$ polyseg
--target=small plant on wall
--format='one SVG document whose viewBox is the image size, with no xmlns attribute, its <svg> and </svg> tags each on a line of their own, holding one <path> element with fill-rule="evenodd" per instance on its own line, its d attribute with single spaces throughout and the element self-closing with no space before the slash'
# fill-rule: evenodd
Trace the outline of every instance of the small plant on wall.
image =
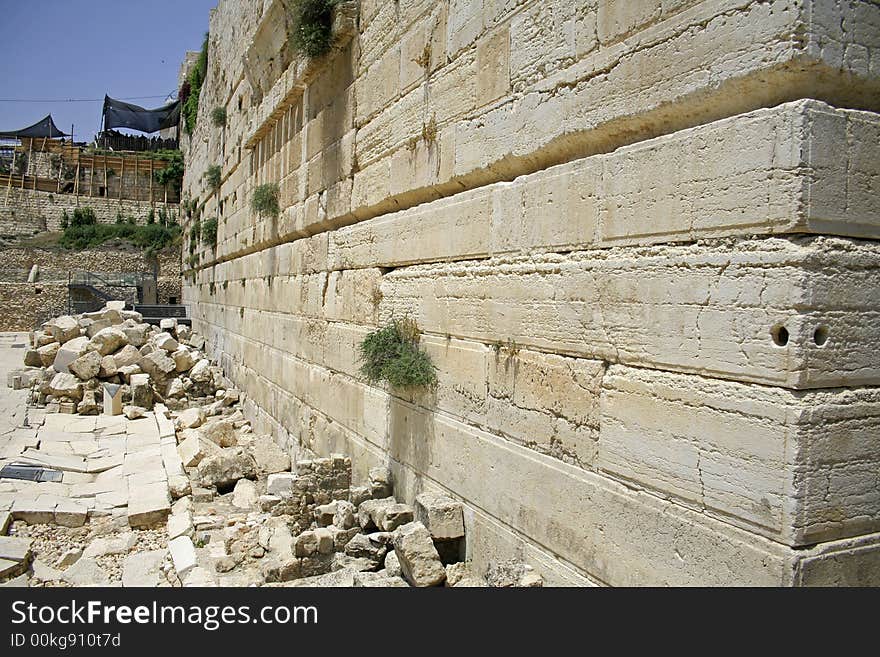
<svg viewBox="0 0 880 657">
<path fill-rule="evenodd" d="M 211 113 L 211 119 L 213 124 L 218 127 L 225 127 L 227 120 L 227 112 L 225 107 L 219 106 L 213 109 Z"/>
<path fill-rule="evenodd" d="M 291 0 L 290 9 L 292 16 L 291 42 L 297 51 L 311 58 L 317 58 L 329 51 L 332 45 L 332 16 L 333 8 L 339 0 Z"/>
<path fill-rule="evenodd" d="M 205 181 L 209 188 L 217 191 L 220 187 L 222 179 L 222 168 L 218 165 L 210 165 L 207 169 L 204 175 Z"/>
<path fill-rule="evenodd" d="M 217 238 L 218 222 L 216 218 L 211 218 L 202 223 L 201 226 L 200 236 L 202 242 L 214 248 L 216 246 Z"/>
<path fill-rule="evenodd" d="M 269 183 L 257 186 L 254 190 L 251 202 L 251 206 L 253 211 L 262 217 L 276 217 L 280 214 L 279 199 L 279 186 L 275 183 Z"/>
<path fill-rule="evenodd" d="M 436 367 L 427 353 L 419 348 L 420 331 L 415 321 L 409 318 L 398 320 L 392 320 L 391 324 L 368 334 L 359 347 L 359 359 L 362 363 L 360 371 L 371 383 L 386 382 L 392 386 L 400 388 L 415 387 L 433 387 L 437 382 Z"/>
</svg>

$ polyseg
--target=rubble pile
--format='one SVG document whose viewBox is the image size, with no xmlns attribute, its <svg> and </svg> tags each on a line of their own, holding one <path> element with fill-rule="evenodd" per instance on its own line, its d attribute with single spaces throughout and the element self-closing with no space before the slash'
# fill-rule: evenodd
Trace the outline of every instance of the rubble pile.
<svg viewBox="0 0 880 657">
<path fill-rule="evenodd" d="M 462 503 L 440 492 L 422 492 L 411 505 L 396 501 L 391 470 L 374 467 L 363 486 L 353 483 L 351 459 L 341 454 L 293 461 L 270 435 L 256 435 L 242 412 L 244 397 L 203 354 L 204 338 L 170 319 L 157 327 L 143 322 L 141 316 L 112 301 L 99 312 L 55 318 L 34 334 L 32 347 L 25 355 L 26 368 L 10 375 L 10 384 L 32 388 L 32 402 L 46 405 L 46 412 L 117 415 L 125 450 L 92 468 L 97 452 L 75 466 L 86 475 L 71 473 L 70 459 L 52 454 L 48 441 L 41 454 L 30 448 L 23 455 L 67 470 L 56 494 L 68 490 L 85 509 L 80 522 L 53 529 L 77 539 L 46 543 L 40 523 L 56 522 L 67 501 L 53 499 L 54 511 L 38 518 L 15 501 L 5 520 L 14 536 L 2 542 L 5 573 L 36 585 L 76 585 L 89 582 L 125 586 L 305 586 L 414 587 L 542 586 L 541 576 L 521 561 L 493 564 L 484 578 L 465 559 L 465 523 Z M 89 495 L 111 475 L 118 481 L 117 499 L 90 501 Z M 86 448 L 80 437 L 55 433 L 74 449 Z M 67 431 L 80 430 L 70 424 L 88 422 L 84 416 L 59 422 Z M 16 483 L 16 500 L 30 488 L 48 485 Z M 108 439 L 95 435 L 92 447 L 101 448 Z M 98 465 L 109 471 L 91 475 Z M 48 500 L 44 491 L 35 502 Z M 62 415 L 49 416 L 55 425 Z M 34 567 L 31 576 L 19 574 Z M 95 418 L 96 428 L 106 418 Z"/>
<path fill-rule="evenodd" d="M 32 388 L 33 403 L 47 406 L 47 411 L 87 415 L 98 414 L 104 406 L 112 415 L 123 413 L 130 419 L 140 417 L 158 401 L 175 410 L 204 404 L 223 388 L 223 372 L 203 355 L 205 339 L 173 318 L 161 320 L 160 327 L 145 323 L 140 313 L 126 310 L 124 302 L 110 301 L 99 311 L 77 315 L 58 317 L 47 322 L 33 334 L 33 343 L 24 356 L 25 368 L 9 373 L 9 384 L 16 388 Z M 229 390 L 220 398 L 210 399 L 219 407 L 229 406 L 238 400 L 236 391 Z"/>
</svg>

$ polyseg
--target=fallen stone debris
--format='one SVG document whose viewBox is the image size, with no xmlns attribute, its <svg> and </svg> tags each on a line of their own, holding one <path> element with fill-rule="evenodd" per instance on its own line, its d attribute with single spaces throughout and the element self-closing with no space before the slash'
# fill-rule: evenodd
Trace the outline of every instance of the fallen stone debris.
<svg viewBox="0 0 880 657">
<path fill-rule="evenodd" d="M 343 455 L 292 461 L 271 436 L 255 435 L 243 412 L 246 398 L 204 354 L 205 339 L 174 320 L 163 320 L 159 327 L 144 323 L 139 315 L 112 301 L 102 311 L 52 319 L 34 334 L 32 348 L 25 353 L 25 368 L 9 374 L 10 387 L 31 387 L 30 425 L 0 452 L 0 462 L 33 463 L 63 472 L 60 483 L 0 479 L 0 581 L 9 586 L 296 586 L 318 587 L 541 586 L 541 575 L 519 560 L 492 564 L 484 577 L 465 560 L 465 526 L 462 503 L 441 493 L 425 492 L 416 497 L 414 506 L 397 502 L 390 470 L 375 467 L 361 486 L 352 482 L 352 463 Z"/>
</svg>

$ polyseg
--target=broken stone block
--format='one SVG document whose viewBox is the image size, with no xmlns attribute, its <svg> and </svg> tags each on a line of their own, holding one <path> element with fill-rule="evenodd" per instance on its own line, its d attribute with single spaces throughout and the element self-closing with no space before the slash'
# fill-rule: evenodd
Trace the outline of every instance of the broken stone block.
<svg viewBox="0 0 880 657">
<path fill-rule="evenodd" d="M 349 491 L 349 501 L 356 507 L 358 507 L 365 501 L 372 498 L 372 493 L 370 488 L 362 486 L 356 487 L 352 486 Z"/>
<path fill-rule="evenodd" d="M 335 512 L 332 520 L 332 524 L 339 529 L 347 530 L 355 526 L 356 522 L 356 510 L 355 505 L 348 501 L 340 500 L 335 503 L 336 505 Z"/>
<path fill-rule="evenodd" d="M 150 328 L 149 324 L 144 323 L 140 323 L 132 327 L 121 327 L 121 329 L 125 335 L 130 345 L 136 348 L 142 347 L 147 341 Z"/>
<path fill-rule="evenodd" d="M 143 357 L 139 363 L 144 372 L 148 373 L 154 380 L 163 381 L 176 372 L 176 365 L 173 359 L 168 356 L 165 351 L 155 350 Z"/>
<path fill-rule="evenodd" d="M 99 408 L 96 400 L 95 391 L 91 390 L 84 390 L 82 401 L 77 404 L 77 412 L 81 415 L 97 415 Z"/>
<path fill-rule="evenodd" d="M 40 365 L 47 367 L 52 366 L 57 358 L 57 357 L 60 352 L 61 345 L 57 341 L 36 349 L 40 360 Z M 66 365 L 65 363 L 64 369 L 66 369 Z"/>
<path fill-rule="evenodd" d="M 384 506 L 378 508 L 375 515 L 374 522 L 378 528 L 386 532 L 391 531 L 402 525 L 412 522 L 413 518 L 413 509 L 409 505 L 396 503 Z"/>
<path fill-rule="evenodd" d="M 51 364 L 57 372 L 69 373 L 68 366 L 69 364 L 80 357 L 88 351 L 89 343 L 89 338 L 82 336 L 71 340 L 64 345 L 57 349 Z"/>
<path fill-rule="evenodd" d="M 76 319 L 70 316 L 65 315 L 56 318 L 43 325 L 43 330 L 50 334 L 54 340 L 62 344 L 80 336 L 80 328 Z"/>
<path fill-rule="evenodd" d="M 429 531 L 434 539 L 441 540 L 462 538 L 464 534 L 463 508 L 461 503 L 445 495 L 427 492 L 417 496 L 415 502 L 416 517 Z"/>
<path fill-rule="evenodd" d="M 507 561 L 490 563 L 486 576 L 487 581 L 489 586 L 506 588 L 515 587 L 543 587 L 543 578 L 530 565 L 518 560 L 513 559 Z"/>
<path fill-rule="evenodd" d="M 176 351 L 180 346 L 177 340 L 172 337 L 168 332 L 162 332 L 155 336 L 154 341 L 157 348 L 170 353 Z"/>
<path fill-rule="evenodd" d="M 446 576 L 446 572 L 435 547 L 430 534 L 425 526 L 420 522 L 416 521 L 402 526 L 395 531 L 393 539 L 394 549 L 398 557 L 403 576 L 411 585 L 419 587 L 437 586 L 444 583 Z"/>
<path fill-rule="evenodd" d="M 362 502 L 358 508 L 357 515 L 358 524 L 365 530 L 377 528 L 376 521 L 378 512 L 381 508 L 397 503 L 393 497 L 388 497 L 383 499 L 372 499 Z"/>
<path fill-rule="evenodd" d="M 137 536 L 132 532 L 125 532 L 124 534 L 114 537 L 99 537 L 92 540 L 82 554 L 83 557 L 90 558 L 95 558 L 100 556 L 124 554 L 128 553 L 135 545 L 137 541 Z"/>
<path fill-rule="evenodd" d="M 123 409 L 123 413 L 127 419 L 132 420 L 138 419 L 142 418 L 146 416 L 147 410 L 141 406 L 133 405 L 126 405 Z"/>
<path fill-rule="evenodd" d="M 201 408 L 197 407 L 187 409 L 181 412 L 176 419 L 175 424 L 179 429 L 188 429 L 200 427 L 204 422 L 205 416 Z"/>
<path fill-rule="evenodd" d="M 68 367 L 69 372 L 75 375 L 83 381 L 87 381 L 97 376 L 101 366 L 102 357 L 96 351 L 89 351 L 84 354 L 70 363 Z"/>
<path fill-rule="evenodd" d="M 31 553 L 32 539 L 28 538 L 5 536 L 0 536 L 0 559 L 22 562 L 24 562 L 25 568 L 30 561 L 32 555 Z"/>
<path fill-rule="evenodd" d="M 289 473 L 278 473 L 276 474 L 270 474 L 267 479 L 267 494 L 276 495 L 282 497 L 291 497 L 294 483 L 296 479 L 296 475 Z"/>
<path fill-rule="evenodd" d="M 197 560 L 194 546 L 192 541 L 189 536 L 180 536 L 168 542 L 168 547 L 171 554 L 173 563 L 178 576 L 182 578 L 191 570 L 197 566 Z"/>
<path fill-rule="evenodd" d="M 387 546 L 366 534 L 357 534 L 349 540 L 344 549 L 345 553 L 351 557 L 367 559 L 377 568 L 381 565 L 388 550 Z"/>
<path fill-rule="evenodd" d="M 130 527 L 149 527 L 164 522 L 170 512 L 170 501 L 165 483 L 157 482 L 157 483 L 129 488 L 128 519 Z"/>
<path fill-rule="evenodd" d="M 392 475 L 389 469 L 385 467 L 376 467 L 369 470 L 369 477 L 372 496 L 374 499 L 378 499 L 390 497 L 393 493 L 392 479 Z"/>
<path fill-rule="evenodd" d="M 88 516 L 88 507 L 77 503 L 73 500 L 61 498 L 59 499 L 54 511 L 54 515 L 55 523 L 61 526 L 72 528 L 81 527 L 85 524 Z"/>
<path fill-rule="evenodd" d="M 110 327 L 101 330 L 93 336 L 89 342 L 89 349 L 97 351 L 102 356 L 112 354 L 124 346 L 128 343 L 128 339 L 126 335 L 121 329 L 114 327 Z"/>
<path fill-rule="evenodd" d="M 92 587 L 107 586 L 110 584 L 110 580 L 105 569 L 100 566 L 93 558 L 82 557 L 62 573 L 62 580 L 73 586 L 84 587 Z"/>
<path fill-rule="evenodd" d="M 178 452 L 184 467 L 196 467 L 205 456 L 203 451 L 197 434 L 192 434 L 185 438 L 178 446 Z"/>
<path fill-rule="evenodd" d="M 119 370 L 115 359 L 112 355 L 102 357 L 98 373 L 99 378 L 109 378 L 115 376 Z"/>
<path fill-rule="evenodd" d="M 389 576 L 396 577 L 402 577 L 402 572 L 397 554 L 394 550 L 389 550 L 385 557 L 384 564 L 384 569 Z"/>
<path fill-rule="evenodd" d="M 138 365 L 141 359 L 141 355 L 137 347 L 130 344 L 124 347 L 111 356 L 116 365 L 117 370 L 134 365 Z"/>
<path fill-rule="evenodd" d="M 261 564 L 261 573 L 266 582 L 270 583 L 277 582 L 288 582 L 300 579 L 301 575 L 301 561 L 297 558 L 286 558 L 288 559 L 271 560 Z"/>
<path fill-rule="evenodd" d="M 37 349 L 29 349 L 25 352 L 24 361 L 25 366 L 29 366 L 38 367 L 43 366 L 43 362 Z"/>
<path fill-rule="evenodd" d="M 145 409 L 151 409 L 153 406 L 153 391 L 150 382 L 150 376 L 147 374 L 136 374 L 131 376 L 131 397 L 132 405 L 141 407 Z"/>
<path fill-rule="evenodd" d="M 93 337 L 100 331 L 113 325 L 108 319 L 101 319 L 93 320 L 85 318 L 79 322 L 82 324 L 85 329 L 85 335 L 89 338 Z"/>
<path fill-rule="evenodd" d="M 174 360 L 176 367 L 176 371 L 179 373 L 187 372 L 192 368 L 195 363 L 192 353 L 188 348 L 181 346 L 171 354 L 171 358 Z"/>
<path fill-rule="evenodd" d="M 257 501 L 258 495 L 256 485 L 251 481 L 247 479 L 241 479 L 236 482 L 233 492 L 233 505 L 238 508 L 247 509 L 254 507 Z"/>
<path fill-rule="evenodd" d="M 25 496 L 17 497 L 13 503 L 11 513 L 13 520 L 20 520 L 30 524 L 50 524 L 54 522 L 54 510 L 57 504 L 57 499 L 48 496 L 42 495 L 37 497 L 31 497 Z"/>
<path fill-rule="evenodd" d="M 249 447 L 249 450 L 256 460 L 257 466 L 261 473 L 271 474 L 287 471 L 291 468 L 291 461 L 289 455 L 282 450 L 271 436 L 264 435 L 254 437 Z"/>
<path fill-rule="evenodd" d="M 160 320 L 160 328 L 162 331 L 175 332 L 178 327 L 178 322 L 177 318 L 164 318 Z"/>
<path fill-rule="evenodd" d="M 314 534 L 317 542 L 317 551 L 321 554 L 329 554 L 333 552 L 335 547 L 333 534 L 326 528 L 321 527 L 314 530 Z"/>
<path fill-rule="evenodd" d="M 191 494 L 191 483 L 189 479 L 186 475 L 179 474 L 175 474 L 168 477 L 168 487 L 170 495 L 174 500 Z"/>
<path fill-rule="evenodd" d="M 409 587 L 406 581 L 399 576 L 390 576 L 385 573 L 379 572 L 357 572 L 354 577 L 354 586 L 359 587 L 378 588 Z"/>
<path fill-rule="evenodd" d="M 253 458 L 242 447 L 223 449 L 219 454 L 214 455 L 202 460 L 197 466 L 198 478 L 203 486 L 221 489 L 232 486 L 240 479 L 246 478 L 253 479 L 257 476 L 256 464 Z"/>
<path fill-rule="evenodd" d="M 190 369 L 189 378 L 196 383 L 203 384 L 211 382 L 213 378 L 213 374 L 210 370 L 210 362 L 206 359 L 201 359 Z"/>
<path fill-rule="evenodd" d="M 66 397 L 78 401 L 82 399 L 83 387 L 82 382 L 74 375 L 67 373 L 57 373 L 51 380 L 48 387 L 50 394 L 59 397 Z"/>
<path fill-rule="evenodd" d="M 155 587 L 160 583 L 161 570 L 167 551 L 163 549 L 144 552 L 135 552 L 126 556 L 122 565 L 122 587 Z"/>
<path fill-rule="evenodd" d="M 258 499 L 258 505 L 262 512 L 266 512 L 270 511 L 281 502 L 281 497 L 274 495 L 261 495 Z"/>
<path fill-rule="evenodd" d="M 7 532 L 12 520 L 11 514 L 7 511 L 0 511 L 0 535 L 5 535 Z"/>
<path fill-rule="evenodd" d="M 199 503 L 210 503 L 214 497 L 214 492 L 210 489 L 198 487 L 192 487 L 192 501 Z"/>
<path fill-rule="evenodd" d="M 83 554 L 83 550 L 80 548 L 70 548 L 64 552 L 54 564 L 55 568 L 63 569 L 75 563 Z"/>
<path fill-rule="evenodd" d="M 306 557 L 311 556 L 317 552 L 318 548 L 318 541 L 314 532 L 310 530 L 306 530 L 295 537 L 293 546 L 294 550 L 294 555 L 297 557 Z"/>
<path fill-rule="evenodd" d="M 184 535 L 191 536 L 193 532 L 192 519 L 190 513 L 181 513 L 175 514 L 173 513 L 168 517 L 167 524 L 168 539 L 171 540 Z"/>
<path fill-rule="evenodd" d="M 203 424 L 199 429 L 200 434 L 206 439 L 222 447 L 234 447 L 237 443 L 237 436 L 232 422 L 225 420 L 215 420 Z"/>
<path fill-rule="evenodd" d="M 325 527 L 332 524 L 336 512 L 337 506 L 336 501 L 334 501 L 327 504 L 316 506 L 314 510 L 314 517 L 319 527 Z"/>
</svg>

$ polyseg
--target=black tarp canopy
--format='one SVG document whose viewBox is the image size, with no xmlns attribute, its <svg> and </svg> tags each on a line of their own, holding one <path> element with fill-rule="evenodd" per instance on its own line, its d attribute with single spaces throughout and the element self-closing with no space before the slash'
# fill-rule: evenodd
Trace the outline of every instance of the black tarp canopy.
<svg viewBox="0 0 880 657">
<path fill-rule="evenodd" d="M 152 133 L 164 129 L 177 126 L 180 114 L 179 99 L 163 106 L 152 110 L 111 98 L 105 95 L 103 110 L 104 124 L 104 130 L 120 127 L 132 129 L 147 133 Z"/>
<path fill-rule="evenodd" d="M 0 138 L 18 139 L 25 138 L 60 138 L 68 135 L 58 129 L 53 120 L 51 114 L 36 123 L 28 127 L 16 131 L 0 132 Z"/>
</svg>

